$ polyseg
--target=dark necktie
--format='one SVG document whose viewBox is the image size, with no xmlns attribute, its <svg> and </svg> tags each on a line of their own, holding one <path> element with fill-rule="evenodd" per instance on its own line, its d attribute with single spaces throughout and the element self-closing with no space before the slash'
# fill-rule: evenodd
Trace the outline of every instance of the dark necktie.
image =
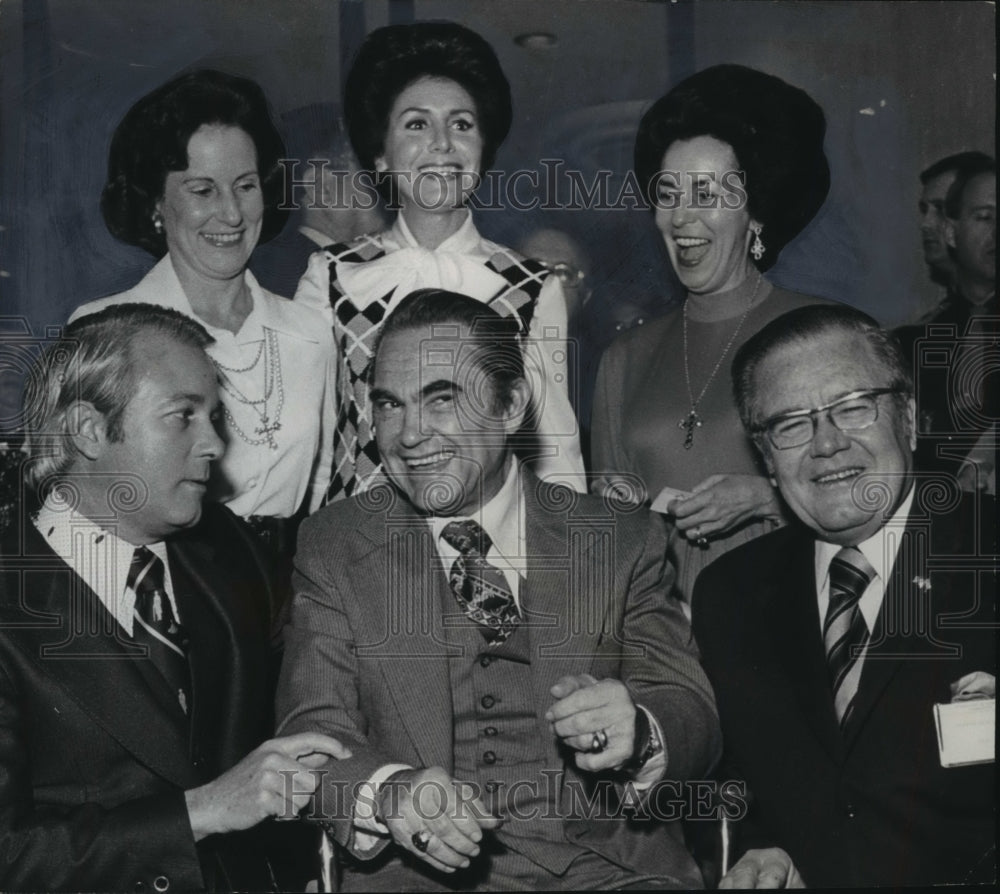
<svg viewBox="0 0 1000 894">
<path fill-rule="evenodd" d="M 836 712 L 842 729 L 846 726 L 858 687 L 862 665 L 859 656 L 869 637 L 869 631 L 857 603 L 876 573 L 857 547 L 844 547 L 833 558 L 830 565 L 830 599 L 823 630 L 825 650 L 830 674 Z"/>
<path fill-rule="evenodd" d="M 520 620 L 514 598 L 504 575 L 500 570 L 486 561 L 485 557 L 492 545 L 491 539 L 477 523 L 471 520 L 449 522 L 442 532 L 441 537 L 460 553 L 453 564 L 449 578 L 451 588 L 459 604 L 470 619 L 482 628 L 483 637 L 491 645 L 505 642 L 516 629 Z"/>
<path fill-rule="evenodd" d="M 182 711 L 188 715 L 190 683 L 187 655 L 187 638 L 183 629 L 178 623 L 165 588 L 163 562 L 145 546 L 135 548 L 126 584 L 136 593 L 133 624 L 133 639 L 148 648 L 149 657 L 177 697 Z"/>
</svg>

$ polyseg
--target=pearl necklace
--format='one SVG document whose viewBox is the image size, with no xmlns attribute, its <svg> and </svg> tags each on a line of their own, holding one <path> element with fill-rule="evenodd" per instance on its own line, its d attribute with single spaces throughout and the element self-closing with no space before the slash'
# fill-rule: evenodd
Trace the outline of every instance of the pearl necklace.
<svg viewBox="0 0 1000 894">
<path fill-rule="evenodd" d="M 683 328 L 683 351 L 685 378 L 690 407 L 688 414 L 679 422 L 678 427 L 685 430 L 683 447 L 688 450 L 693 446 L 695 429 L 702 426 L 703 421 L 697 411 L 698 405 L 705 395 L 736 339 L 753 305 L 763 278 L 758 271 L 757 280 L 746 307 L 733 333 L 714 366 L 697 398 L 694 398 L 691 383 L 689 363 L 687 300 L 685 300 L 682 310 Z"/>
<path fill-rule="evenodd" d="M 270 329 L 265 329 L 265 337 L 253 362 L 242 368 L 228 368 L 213 357 L 213 362 L 217 370 L 219 383 L 225 393 L 235 401 L 251 408 L 259 416 L 260 424 L 253 431 L 259 438 L 252 438 L 240 427 L 228 405 L 223 402 L 223 411 L 229 426 L 249 446 L 259 446 L 266 443 L 271 450 L 278 450 L 278 445 L 274 435 L 281 429 L 280 419 L 284 402 L 284 394 L 280 358 L 276 333 Z M 234 383 L 226 373 L 234 374 L 250 372 L 256 367 L 263 355 L 264 361 L 263 377 L 264 381 L 263 397 L 255 400 L 247 397 Z M 276 388 L 277 400 L 272 415 L 267 405 Z"/>
</svg>

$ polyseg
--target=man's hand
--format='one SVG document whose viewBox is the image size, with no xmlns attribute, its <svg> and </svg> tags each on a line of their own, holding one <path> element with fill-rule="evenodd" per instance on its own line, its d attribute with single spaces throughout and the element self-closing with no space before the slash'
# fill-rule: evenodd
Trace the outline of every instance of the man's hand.
<svg viewBox="0 0 1000 894">
<path fill-rule="evenodd" d="M 331 758 L 348 759 L 352 753 L 336 739 L 319 733 L 310 732 L 266 741 L 225 773 L 206 785 L 184 792 L 195 842 L 210 835 L 248 829 L 269 817 L 292 818 L 307 804 L 320 783 L 320 776 L 314 772 Z"/>
<path fill-rule="evenodd" d="M 780 848 L 749 850 L 722 879 L 719 885 L 719 889 L 790 888 L 805 888 L 804 883 L 787 852 Z"/>
<path fill-rule="evenodd" d="M 995 675 L 982 671 L 974 671 L 964 676 L 949 685 L 953 702 L 980 699 L 988 699 L 995 698 Z"/>
<path fill-rule="evenodd" d="M 403 770 L 390 776 L 380 787 L 378 793 L 378 817 L 388 828 L 395 843 L 440 871 L 449 873 L 468 866 L 478 854 L 483 831 L 498 828 L 502 820 L 491 815 L 479 799 L 474 797 L 471 786 L 454 780 L 440 766 L 423 769 Z M 422 849 L 415 842 L 415 836 L 422 836 L 426 844 Z"/>
<path fill-rule="evenodd" d="M 562 677 L 549 691 L 556 700 L 545 714 L 555 735 L 576 752 L 575 759 L 578 767 L 586 772 L 621 768 L 632 756 L 635 744 L 635 713 L 637 709 L 626 687 L 619 681 L 612 679 L 598 681 L 589 674 Z M 595 747 L 604 734 L 607 744 L 598 751 Z"/>
</svg>

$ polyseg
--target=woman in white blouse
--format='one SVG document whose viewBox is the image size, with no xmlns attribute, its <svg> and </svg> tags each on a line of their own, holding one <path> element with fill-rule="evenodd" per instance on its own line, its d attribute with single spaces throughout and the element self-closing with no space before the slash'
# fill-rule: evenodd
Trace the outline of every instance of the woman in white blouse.
<svg viewBox="0 0 1000 894">
<path fill-rule="evenodd" d="M 540 475 L 584 490 L 577 424 L 569 399 L 566 305 L 559 281 L 543 264 L 483 238 L 475 228 L 467 203 L 482 173 L 489 168 L 511 124 L 510 88 L 491 46 L 479 35 L 455 23 L 423 22 L 377 29 L 365 39 L 346 81 L 344 109 L 351 142 L 363 169 L 374 172 L 380 189 L 400 211 L 391 229 L 315 253 L 295 295 L 296 302 L 323 310 L 333 328 L 339 361 L 337 434 L 330 497 L 334 499 L 362 491 L 382 473 L 371 427 L 367 373 L 382 320 L 406 295 L 419 288 L 439 288 L 470 295 L 504 315 L 516 315 L 523 331 L 526 362 L 534 394 L 535 442 L 524 457 Z"/>
<path fill-rule="evenodd" d="M 293 549 L 295 521 L 320 505 L 329 483 L 333 432 L 334 353 L 328 326 L 318 312 L 263 290 L 246 266 L 257 243 L 279 233 L 287 213 L 277 210 L 282 201 L 284 145 L 272 121 L 263 92 L 254 81 L 204 69 L 178 77 L 139 100 L 120 122 L 111 143 L 108 177 L 100 205 L 109 230 L 122 241 L 143 247 L 160 260 L 132 290 L 78 307 L 73 319 L 119 303 L 147 303 L 174 308 L 199 320 L 215 340 L 207 350 L 217 369 L 224 417 L 225 457 L 216 465 L 209 494 L 248 520 L 279 555 L 287 558 Z"/>
</svg>

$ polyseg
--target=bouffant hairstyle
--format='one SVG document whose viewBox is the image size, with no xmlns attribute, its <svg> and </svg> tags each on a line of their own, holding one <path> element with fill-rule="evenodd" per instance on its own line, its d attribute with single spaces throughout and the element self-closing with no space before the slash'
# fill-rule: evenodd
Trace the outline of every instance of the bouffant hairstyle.
<svg viewBox="0 0 1000 894">
<path fill-rule="evenodd" d="M 110 145 L 107 180 L 101 198 L 101 210 L 109 231 L 124 242 L 142 247 L 158 258 L 167 253 L 166 237 L 152 226 L 156 202 L 162 197 L 168 172 L 188 169 L 187 147 L 192 136 L 201 126 L 217 124 L 241 128 L 249 135 L 255 146 L 265 209 L 259 242 L 268 241 L 281 231 L 289 212 L 278 208 L 284 200 L 284 172 L 279 162 L 285 155 L 285 145 L 272 120 L 263 90 L 250 79 L 206 69 L 183 74 L 149 93 L 133 105 L 117 127 Z"/>
<path fill-rule="evenodd" d="M 702 71 L 684 80 L 658 101 L 642 117 L 635 143 L 635 171 L 651 207 L 656 207 L 655 188 L 665 152 L 676 141 L 708 135 L 730 145 L 744 174 L 749 215 L 764 226 L 765 255 L 754 262 L 761 271 L 771 268 L 782 248 L 801 232 L 818 211 L 830 189 L 830 171 L 823 147 L 826 117 L 818 104 L 806 92 L 764 72 L 738 65 L 719 65 Z"/>
<path fill-rule="evenodd" d="M 490 44 L 474 31 L 452 22 L 418 22 L 413 24 L 388 26 L 372 31 L 361 46 L 345 82 L 344 110 L 353 149 L 364 169 L 374 171 L 376 158 L 383 154 L 392 105 L 405 88 L 424 77 L 449 79 L 459 84 L 474 100 L 484 141 L 481 173 L 492 166 L 498 150 L 511 127 L 512 111 L 509 83 Z"/>
</svg>

